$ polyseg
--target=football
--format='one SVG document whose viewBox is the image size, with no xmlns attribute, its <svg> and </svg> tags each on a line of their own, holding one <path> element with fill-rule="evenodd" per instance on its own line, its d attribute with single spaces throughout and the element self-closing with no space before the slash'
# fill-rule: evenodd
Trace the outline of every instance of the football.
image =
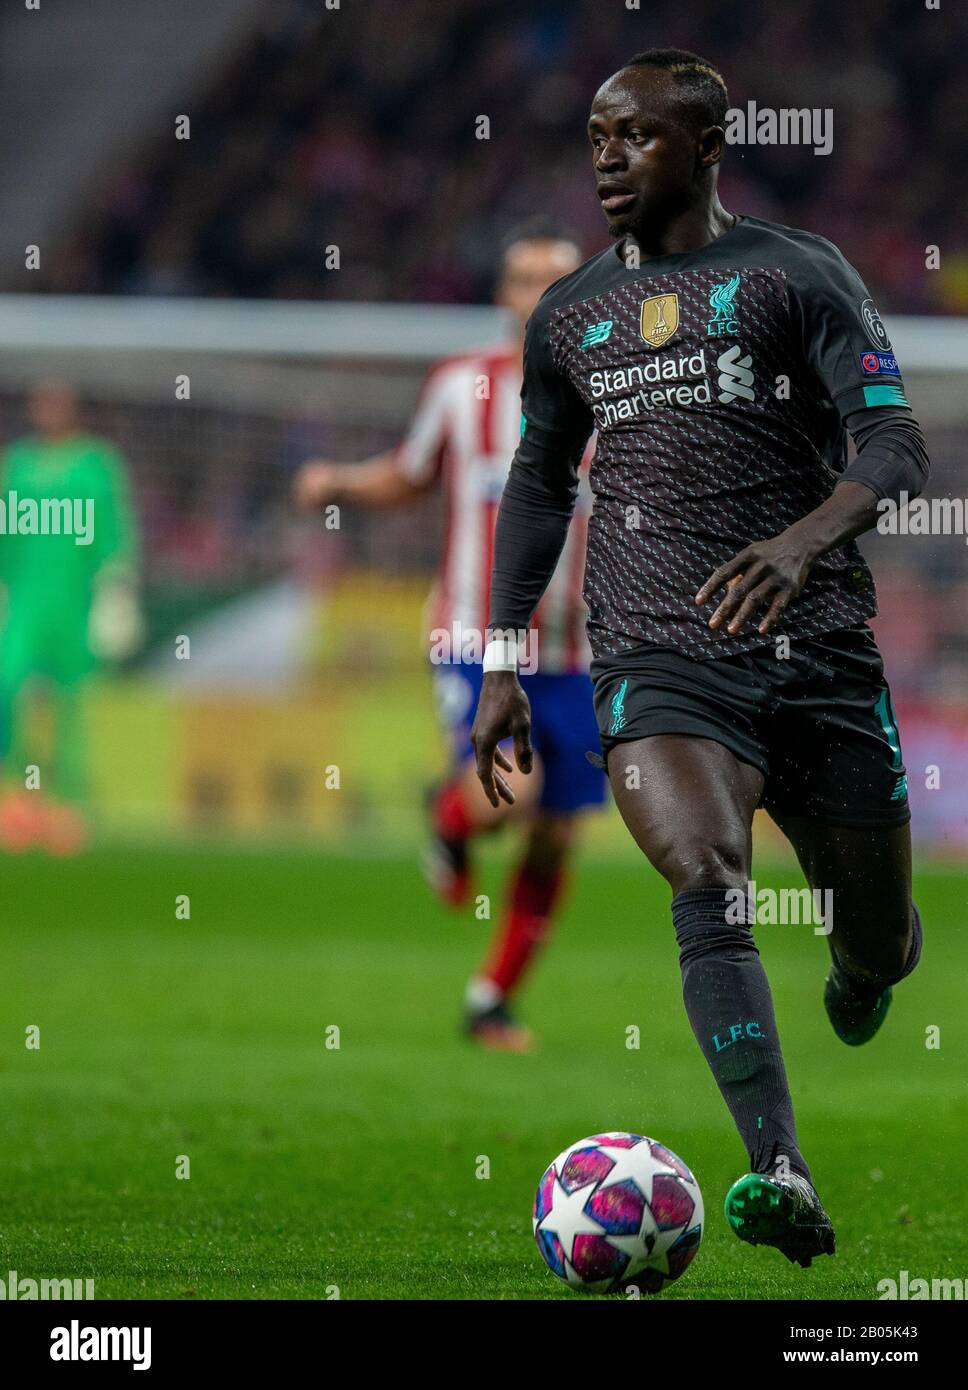
<svg viewBox="0 0 968 1390">
<path fill-rule="evenodd" d="M 675 1153 L 651 1138 L 624 1132 L 609 1132 L 579 1140 L 561 1153 L 546 1170 L 538 1185 L 533 1208 L 533 1229 L 538 1248 L 551 1271 L 573 1288 L 603 1294 L 620 1291 L 656 1294 L 685 1271 L 697 1252 L 702 1236 L 704 1210 L 700 1188 L 692 1172 Z"/>
</svg>

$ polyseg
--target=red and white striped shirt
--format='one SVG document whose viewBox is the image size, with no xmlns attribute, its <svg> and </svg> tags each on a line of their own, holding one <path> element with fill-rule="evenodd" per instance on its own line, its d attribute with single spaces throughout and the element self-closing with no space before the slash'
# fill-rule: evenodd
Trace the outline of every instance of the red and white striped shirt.
<svg viewBox="0 0 968 1390">
<path fill-rule="evenodd" d="M 408 480 L 421 486 L 438 477 L 446 491 L 446 528 L 442 563 L 432 602 L 432 627 L 451 631 L 456 623 L 464 633 L 482 632 L 486 626 L 495 525 L 501 496 L 520 434 L 520 355 L 511 347 L 445 359 L 431 371 L 423 387 L 411 427 L 396 456 L 397 466 Z M 585 634 L 587 610 L 581 597 L 590 502 L 586 454 L 579 497 L 562 555 L 532 622 L 538 633 L 538 669 L 549 674 L 586 670 L 590 655 Z"/>
</svg>

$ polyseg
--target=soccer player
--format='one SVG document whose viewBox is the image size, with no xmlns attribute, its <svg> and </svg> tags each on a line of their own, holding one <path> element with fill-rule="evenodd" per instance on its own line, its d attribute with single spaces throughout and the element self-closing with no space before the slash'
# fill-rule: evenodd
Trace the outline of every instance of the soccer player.
<svg viewBox="0 0 968 1390">
<path fill-rule="evenodd" d="M 0 636 L 0 758 L 11 785 L 0 803 L 0 841 L 13 850 L 40 844 L 57 853 L 79 849 L 86 833 L 83 816 L 87 794 L 87 755 L 82 703 L 84 683 L 99 659 L 119 660 L 135 648 L 141 633 L 140 613 L 136 596 L 137 529 L 129 499 L 126 465 L 113 446 L 81 429 L 77 396 L 68 384 L 53 381 L 36 384 L 26 402 L 33 433 L 9 445 L 0 456 L 0 495 L 5 511 L 5 532 L 0 538 L 0 597 L 4 606 Z M 36 747 L 30 716 L 38 686 L 51 697 L 53 737 L 49 758 Z M 25 789 L 24 772 L 29 764 L 40 767 L 40 787 Z M 56 521 L 55 533 L 44 533 L 39 522 L 45 509 Z"/>
<path fill-rule="evenodd" d="M 524 428 L 498 514 L 484 680 L 473 732 L 481 781 L 492 804 L 512 796 L 499 743 L 512 734 L 518 769 L 531 765 L 528 700 L 515 674 L 517 642 L 554 566 L 577 487 L 577 463 L 592 428 L 598 428 L 585 586 L 597 714 L 612 790 L 631 835 L 669 885 L 687 1016 L 749 1155 L 751 1171 L 729 1190 L 725 1213 L 740 1239 L 775 1246 L 801 1265 L 834 1249 L 834 1235 L 798 1140 L 769 987 L 750 929 L 751 824 L 755 808 L 765 806 L 792 843 L 811 887 L 832 890 L 831 962 L 824 999 L 831 1025 L 847 1045 L 865 1044 L 883 1024 L 894 986 L 918 964 L 922 929 L 913 903 L 906 780 L 889 690 L 868 620 L 875 612 L 874 583 L 853 539 L 875 525 L 881 500 L 918 495 L 929 470 L 923 438 L 908 405 L 887 332 L 860 277 L 834 246 L 819 236 L 726 211 L 716 194 L 728 100 L 723 77 L 706 61 L 680 50 L 652 50 L 636 56 L 599 88 L 587 126 L 598 195 L 615 243 L 552 286 L 527 325 L 524 365 Z M 857 444 L 857 457 L 845 468 L 847 432 Z"/>
<path fill-rule="evenodd" d="M 424 861 L 425 876 L 444 901 L 459 907 L 473 896 L 469 842 L 509 817 L 510 805 L 492 806 L 480 793 L 469 734 L 482 676 L 480 649 L 485 631 L 494 529 L 499 501 L 520 429 L 521 359 L 524 327 L 542 292 L 556 279 L 575 270 L 581 258 L 578 246 L 552 228 L 534 223 L 507 238 L 495 299 L 510 310 L 517 328 L 515 340 L 494 349 L 446 360 L 430 372 L 407 436 L 397 450 L 359 464 L 307 463 L 296 480 L 296 499 L 309 510 L 334 502 L 375 507 L 403 507 L 437 484 L 445 489 L 447 521 L 441 572 L 433 599 L 430 627 L 439 633 L 460 634 L 471 645 L 433 668 L 437 706 L 453 751 L 453 769 L 431 800 L 432 842 Z M 467 983 L 463 1023 L 470 1038 L 492 1048 L 522 1051 L 531 1045 L 531 1033 L 516 1022 L 508 1003 L 540 945 L 545 941 L 564 886 L 566 863 L 575 841 L 578 813 L 605 801 L 605 781 L 600 770 L 587 762 L 585 752 L 597 743 L 581 587 L 587 509 L 581 504 L 554 571 L 537 613 L 529 674 L 521 676 L 533 709 L 536 777 L 522 778 L 513 814 L 525 833 L 523 852 L 513 871 L 502 916 L 480 972 Z"/>
</svg>

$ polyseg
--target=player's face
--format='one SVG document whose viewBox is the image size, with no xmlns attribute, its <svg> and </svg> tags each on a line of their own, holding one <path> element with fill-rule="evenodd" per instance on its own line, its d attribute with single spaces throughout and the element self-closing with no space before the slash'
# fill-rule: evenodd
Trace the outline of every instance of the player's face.
<svg viewBox="0 0 968 1390">
<path fill-rule="evenodd" d="M 555 280 L 577 268 L 581 261 L 580 250 L 569 241 L 552 239 L 523 240 L 511 246 L 506 253 L 500 282 L 496 295 L 496 302 L 509 309 L 514 315 L 522 331 L 541 295 Z"/>
<path fill-rule="evenodd" d="M 700 136 L 686 128 L 677 112 L 674 81 L 668 73 L 650 67 L 623 69 L 602 86 L 593 100 L 588 127 L 598 194 L 613 237 L 647 232 L 650 222 L 661 226 L 695 202 L 697 175 L 719 158 L 709 159 L 709 132 Z"/>
<path fill-rule="evenodd" d="M 28 417 L 33 428 L 41 436 L 54 438 L 70 433 L 76 428 L 78 417 L 77 398 L 68 386 L 57 383 L 50 383 L 35 388 L 28 400 Z"/>
</svg>

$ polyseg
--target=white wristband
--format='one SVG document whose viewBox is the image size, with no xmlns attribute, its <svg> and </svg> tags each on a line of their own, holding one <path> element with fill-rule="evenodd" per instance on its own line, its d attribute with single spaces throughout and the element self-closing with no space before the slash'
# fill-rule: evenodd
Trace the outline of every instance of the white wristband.
<svg viewBox="0 0 968 1390">
<path fill-rule="evenodd" d="M 491 639 L 486 646 L 483 659 L 483 673 L 499 671 L 505 671 L 518 672 L 518 662 L 517 641 L 513 638 L 504 637 Z"/>
</svg>

